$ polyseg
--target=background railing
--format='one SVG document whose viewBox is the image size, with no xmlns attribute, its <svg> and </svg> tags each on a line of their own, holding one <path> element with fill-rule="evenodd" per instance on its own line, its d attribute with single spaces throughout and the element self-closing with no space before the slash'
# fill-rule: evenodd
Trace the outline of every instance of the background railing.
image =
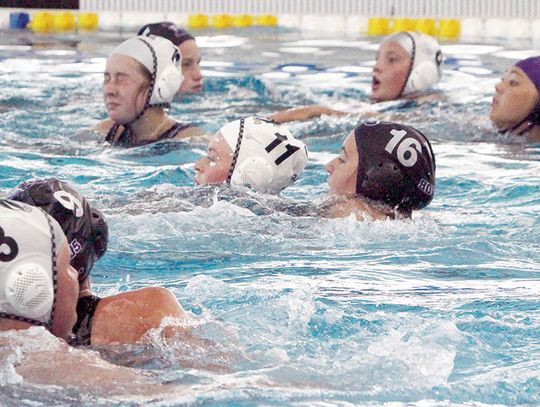
<svg viewBox="0 0 540 407">
<path fill-rule="evenodd" d="M 200 13 L 213 14 L 220 13 L 243 14 L 296 14 L 303 15 L 307 14 L 322 15 L 394 16 L 426 17 L 437 18 L 516 18 L 535 19 L 540 18 L 540 0 L 80 0 L 80 10 L 85 11 L 119 11 L 132 12 L 136 11 L 174 13 Z"/>
</svg>

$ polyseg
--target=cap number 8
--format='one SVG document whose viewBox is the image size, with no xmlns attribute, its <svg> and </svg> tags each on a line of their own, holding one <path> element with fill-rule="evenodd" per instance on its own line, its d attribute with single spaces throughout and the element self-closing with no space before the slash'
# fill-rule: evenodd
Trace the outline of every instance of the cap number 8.
<svg viewBox="0 0 540 407">
<path fill-rule="evenodd" d="M 385 148 L 388 153 L 393 154 L 394 150 L 397 146 L 396 156 L 400 163 L 406 167 L 410 167 L 416 164 L 418 157 L 418 152 L 421 152 L 421 144 L 415 139 L 411 137 L 403 139 L 407 133 L 405 130 L 398 130 L 392 129 L 390 132 L 393 136 L 388 143 Z"/>
</svg>

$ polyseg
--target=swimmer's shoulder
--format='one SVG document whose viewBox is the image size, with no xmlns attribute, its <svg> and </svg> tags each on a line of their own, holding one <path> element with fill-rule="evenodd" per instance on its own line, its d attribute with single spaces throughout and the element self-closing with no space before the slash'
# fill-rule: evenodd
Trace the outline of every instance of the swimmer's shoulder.
<svg viewBox="0 0 540 407">
<path fill-rule="evenodd" d="M 205 135 L 205 133 L 201 128 L 194 126 L 186 126 L 186 127 L 177 132 L 173 139 L 185 139 L 195 137 L 200 137 L 204 135 Z"/>
<path fill-rule="evenodd" d="M 110 119 L 106 119 L 97 123 L 94 127 L 93 130 L 98 132 L 100 133 L 107 134 L 114 124 L 114 121 Z"/>
</svg>

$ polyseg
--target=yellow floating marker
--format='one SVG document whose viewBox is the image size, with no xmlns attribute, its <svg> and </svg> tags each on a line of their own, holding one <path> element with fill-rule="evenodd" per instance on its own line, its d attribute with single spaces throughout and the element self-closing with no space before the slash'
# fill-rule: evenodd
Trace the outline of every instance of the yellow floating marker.
<svg viewBox="0 0 540 407">
<path fill-rule="evenodd" d="M 256 24 L 262 26 L 277 26 L 278 24 L 278 18 L 276 15 L 266 14 L 264 15 L 260 15 L 256 17 Z"/>
<path fill-rule="evenodd" d="M 194 29 L 196 29 L 207 28 L 209 24 L 209 19 L 208 15 L 204 14 L 195 14 L 193 15 L 189 15 L 188 18 L 188 27 Z"/>
<path fill-rule="evenodd" d="M 416 27 L 416 23 L 414 19 L 408 18 L 393 18 L 392 32 L 409 31 L 414 31 Z"/>
<path fill-rule="evenodd" d="M 51 13 L 47 12 L 37 12 L 33 17 L 29 25 L 32 31 L 37 32 L 49 32 L 53 30 L 54 24 L 54 17 Z"/>
<path fill-rule="evenodd" d="M 461 29 L 461 25 L 460 20 L 456 19 L 441 19 L 439 22 L 439 37 L 447 39 L 455 39 L 459 38 Z"/>
<path fill-rule="evenodd" d="M 231 27 L 233 23 L 233 19 L 231 15 L 225 14 L 216 14 L 218 15 L 213 15 L 211 21 L 211 25 L 215 28 L 227 28 Z"/>
<path fill-rule="evenodd" d="M 245 14 L 241 14 L 243 15 L 238 15 L 234 16 L 233 21 L 233 25 L 236 27 L 243 27 L 252 26 L 254 21 L 253 16 Z"/>
<path fill-rule="evenodd" d="M 77 22 L 78 28 L 83 31 L 92 31 L 97 29 L 98 25 L 98 15 L 95 13 L 81 13 L 78 15 Z"/>
<path fill-rule="evenodd" d="M 434 19 L 430 18 L 422 18 L 416 20 L 416 31 L 418 31 L 432 36 L 436 35 L 436 23 Z"/>
<path fill-rule="evenodd" d="M 377 36 L 389 34 L 390 30 L 389 18 L 378 17 L 376 18 L 369 18 L 368 23 L 368 35 L 373 35 Z"/>
<path fill-rule="evenodd" d="M 54 16 L 54 21 L 53 26 L 55 31 L 60 31 L 58 32 L 67 31 L 73 31 L 75 27 L 75 16 L 70 12 L 60 12 Z"/>
</svg>

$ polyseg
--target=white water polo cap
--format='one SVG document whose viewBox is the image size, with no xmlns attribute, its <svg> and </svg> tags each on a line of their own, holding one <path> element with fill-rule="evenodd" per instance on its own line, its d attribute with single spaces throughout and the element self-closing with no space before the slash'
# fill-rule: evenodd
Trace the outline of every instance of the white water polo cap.
<svg viewBox="0 0 540 407">
<path fill-rule="evenodd" d="M 249 117 L 224 125 L 219 131 L 226 141 L 233 152 L 233 160 L 227 181 L 234 185 L 240 185 L 249 186 L 259 192 L 277 194 L 289 185 L 293 184 L 303 171 L 307 162 L 307 147 L 303 142 L 294 138 L 287 127 L 267 119 L 255 117 Z"/>
<path fill-rule="evenodd" d="M 404 31 L 390 35 L 383 40 L 396 42 L 404 48 L 411 58 L 412 62 L 409 74 L 400 95 L 405 95 L 417 92 L 425 91 L 437 84 L 442 75 L 442 52 L 438 41 L 434 38 L 426 34 L 412 31 Z"/>
<path fill-rule="evenodd" d="M 151 88 L 152 90 L 150 100 L 146 102 L 148 106 L 155 106 L 170 105 L 175 95 L 183 80 L 181 72 L 181 55 L 178 47 L 165 38 L 153 36 L 138 36 L 129 39 L 114 48 L 110 55 L 117 54 L 125 55 L 134 59 L 143 65 L 150 72 L 152 79 Z"/>
<path fill-rule="evenodd" d="M 66 239 L 59 224 L 42 210 L 23 203 L 9 200 L 0 200 L 0 318 L 7 318 L 44 326 L 50 328 L 52 324 L 56 293 L 57 269 L 57 258 L 62 245 L 66 243 Z"/>
</svg>

